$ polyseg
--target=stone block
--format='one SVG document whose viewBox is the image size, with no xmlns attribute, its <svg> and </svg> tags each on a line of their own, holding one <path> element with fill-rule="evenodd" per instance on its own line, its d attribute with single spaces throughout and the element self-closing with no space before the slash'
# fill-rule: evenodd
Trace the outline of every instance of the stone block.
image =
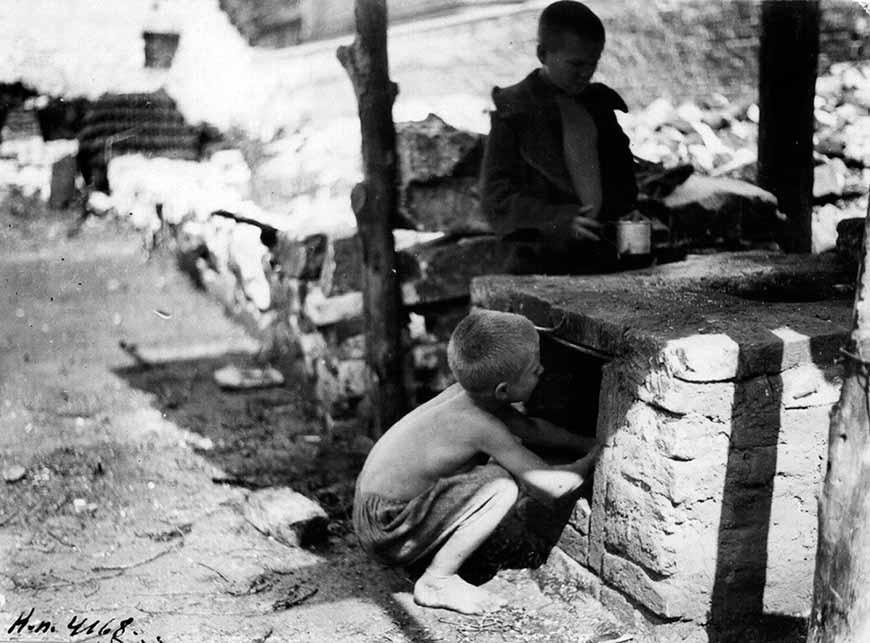
<svg viewBox="0 0 870 643">
<path fill-rule="evenodd" d="M 288 488 L 271 488 L 255 491 L 248 496 L 244 509 L 244 516 L 256 529 L 290 547 L 310 547 L 325 542 L 328 536 L 328 516 L 319 504 L 303 495 Z"/>
<path fill-rule="evenodd" d="M 578 589 L 598 600 L 603 584 L 599 577 L 563 551 L 560 547 L 556 546 L 551 551 L 544 565 L 532 571 L 532 575 L 546 593 L 562 596 Z"/>
<path fill-rule="evenodd" d="M 842 196 L 845 188 L 848 169 L 842 159 L 838 158 L 834 158 L 814 167 L 813 193 L 814 200 L 825 200 L 835 198 Z"/>
<path fill-rule="evenodd" d="M 511 250 L 497 237 L 488 235 L 455 239 L 441 239 L 407 248 L 398 253 L 399 271 L 401 277 L 403 302 L 407 305 L 416 305 L 468 297 L 471 278 L 479 275 L 506 272 L 511 258 Z"/>
<path fill-rule="evenodd" d="M 781 375 L 782 385 L 782 406 L 786 409 L 806 408 L 816 406 L 825 406 L 829 407 L 839 400 L 842 381 L 840 367 L 821 369 L 814 364 L 810 363 L 784 371 Z"/>
<path fill-rule="evenodd" d="M 330 325 L 362 317 L 363 311 L 363 298 L 361 292 L 352 292 L 332 297 L 326 297 L 320 289 L 312 286 L 307 293 L 303 306 L 303 314 L 314 326 L 319 327 Z"/>
<path fill-rule="evenodd" d="M 862 256 L 865 217 L 856 217 L 840 221 L 836 226 L 837 231 L 836 252 L 844 267 L 849 273 L 856 274 Z"/>
<path fill-rule="evenodd" d="M 482 156 L 484 139 L 482 135 L 457 129 L 449 125 L 436 115 L 430 113 L 425 120 L 397 123 L 397 149 L 401 184 L 405 186 L 413 182 L 424 182 L 445 177 L 461 175 L 476 175 Z"/>
<path fill-rule="evenodd" d="M 584 498 L 580 498 L 575 505 L 569 519 L 569 525 L 575 529 L 581 535 L 588 536 L 590 523 L 591 511 L 591 507 L 588 499 Z"/>
<path fill-rule="evenodd" d="M 76 191 L 76 178 L 78 174 L 78 166 L 74 155 L 69 155 L 55 161 L 51 167 L 51 176 L 49 202 L 51 208 L 59 209 L 67 207 L 74 198 Z"/>
<path fill-rule="evenodd" d="M 772 194 L 750 183 L 728 178 L 702 176 L 693 174 L 662 201 L 667 211 L 673 241 L 690 245 L 704 245 L 725 240 L 737 240 L 743 238 L 769 238 L 778 220 L 776 216 L 777 200 Z"/>
<path fill-rule="evenodd" d="M 268 270 L 266 274 L 271 295 L 271 309 L 281 312 L 284 316 L 297 318 L 302 310 L 304 287 L 300 280 L 287 276 L 279 270 Z"/>
<path fill-rule="evenodd" d="M 767 568 L 764 601 L 765 611 L 794 614 L 808 612 L 812 598 L 812 584 L 806 580 L 813 577 L 816 551 L 817 513 L 818 500 L 815 494 L 806 492 L 806 487 L 817 489 L 817 485 L 800 485 L 799 490 L 796 485 L 780 484 L 786 480 L 778 476 L 774 483 L 774 495 L 771 507 L 769 531 L 767 537 Z"/>
<path fill-rule="evenodd" d="M 238 222 L 232 229 L 229 242 L 228 253 L 228 261 L 231 268 L 235 271 L 239 278 L 240 287 L 248 299 L 260 310 L 265 312 L 271 305 L 271 293 L 264 269 L 264 263 L 268 250 L 260 239 L 260 229 L 256 226 Z"/>
<path fill-rule="evenodd" d="M 328 353 L 328 346 L 321 333 L 317 332 L 299 334 L 297 339 L 301 353 L 304 371 L 310 377 L 316 376 L 317 372 L 317 363 L 325 357 Z"/>
<path fill-rule="evenodd" d="M 338 347 L 337 354 L 338 359 L 342 360 L 359 359 L 365 359 L 366 355 L 366 342 L 364 334 L 356 334 L 348 337 L 341 341 Z"/>
<path fill-rule="evenodd" d="M 708 418 L 698 413 L 693 412 L 676 418 L 662 414 L 657 424 L 658 435 L 650 437 L 657 449 L 665 458 L 686 463 L 698 459 L 707 462 L 713 452 L 720 453 L 723 459 L 728 447 L 729 426 L 723 422 Z"/>
<path fill-rule="evenodd" d="M 604 511 L 607 518 L 604 528 L 605 548 L 620 551 L 627 557 L 662 576 L 674 575 L 678 568 L 679 539 L 670 536 L 676 529 L 676 512 L 661 496 L 657 496 L 623 479 L 613 477 L 609 482 Z"/>
<path fill-rule="evenodd" d="M 870 115 L 864 115 L 856 118 L 854 122 L 846 126 L 843 131 L 843 138 L 845 142 L 845 147 L 843 153 L 845 161 L 865 167 L 870 167 Z"/>
<path fill-rule="evenodd" d="M 319 280 L 326 252 L 328 237 L 324 234 L 313 234 L 303 239 L 299 239 L 285 232 L 279 231 L 275 245 L 271 249 L 272 262 L 287 276 L 302 280 Z"/>
<path fill-rule="evenodd" d="M 608 553 L 604 555 L 602 579 L 633 598 L 656 614 L 666 618 L 681 618 L 699 616 L 706 612 L 707 606 L 697 604 L 701 601 L 690 600 L 686 590 L 685 581 L 669 580 L 655 580 L 642 568 L 619 556 Z"/>
<path fill-rule="evenodd" d="M 644 373 L 625 372 L 625 378 L 640 378 L 636 389 L 638 398 L 649 404 L 656 406 L 674 414 L 683 415 L 690 413 L 702 414 L 707 417 L 729 421 L 731 417 L 735 386 L 733 382 L 694 383 L 671 377 L 666 372 L 659 370 L 648 370 Z"/>
<path fill-rule="evenodd" d="M 433 371 L 441 369 L 447 369 L 446 343 L 442 342 L 434 343 L 419 344 L 414 346 L 411 351 L 413 368 L 417 371 Z"/>
<path fill-rule="evenodd" d="M 359 236 L 355 234 L 347 237 L 332 237 L 327 240 L 322 266 L 318 283 L 324 295 L 328 297 L 341 295 L 362 289 L 363 274 L 362 257 L 362 249 Z"/>
<path fill-rule="evenodd" d="M 738 373 L 740 354 L 740 345 L 729 336 L 724 334 L 697 334 L 668 341 L 662 353 L 666 366 L 673 376 L 693 382 L 704 382 L 708 383 L 733 379 Z"/>
<path fill-rule="evenodd" d="M 557 544 L 564 552 L 577 562 L 585 565 L 587 561 L 588 547 L 588 537 L 580 533 L 568 524 L 562 532 Z"/>
<path fill-rule="evenodd" d="M 404 227 L 422 231 L 443 232 L 450 234 L 491 234 L 493 229 L 480 210 L 480 198 L 477 177 L 459 177 L 438 180 L 420 184 L 416 183 L 409 185 L 404 191 L 399 213 Z"/>
<path fill-rule="evenodd" d="M 314 395 L 318 403 L 319 408 L 332 417 L 341 419 L 347 416 L 349 411 L 347 398 L 339 381 L 337 364 L 326 355 L 314 361 Z"/>
<path fill-rule="evenodd" d="M 370 372 L 364 359 L 347 359 L 338 361 L 337 376 L 339 385 L 343 394 L 349 398 L 354 399 L 363 397 L 367 392 L 371 378 Z"/>
<path fill-rule="evenodd" d="M 827 455 L 827 445 L 830 423 L 830 415 L 834 405 L 795 409 L 785 409 L 780 419 L 777 461 L 777 475 L 794 479 L 805 477 L 812 481 L 805 493 L 815 493 L 814 482 L 820 480 Z"/>
</svg>

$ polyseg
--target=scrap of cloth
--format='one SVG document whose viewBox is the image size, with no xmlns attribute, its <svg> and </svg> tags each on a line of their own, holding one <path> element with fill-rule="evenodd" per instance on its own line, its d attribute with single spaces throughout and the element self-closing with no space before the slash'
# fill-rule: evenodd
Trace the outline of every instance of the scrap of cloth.
<svg viewBox="0 0 870 643">
<path fill-rule="evenodd" d="M 509 471 L 491 462 L 459 474 L 439 480 L 428 490 L 408 501 L 391 499 L 373 493 L 357 493 L 354 504 L 353 519 L 355 531 L 363 547 L 373 558 L 386 565 L 404 567 L 413 575 L 420 575 L 437 551 L 459 526 L 484 504 L 475 495 L 484 484 L 498 478 L 511 477 Z M 471 582 L 485 582 L 500 569 L 534 567 L 541 565 L 556 542 L 569 517 L 575 499 L 546 504 L 521 491 L 519 498 L 512 509 L 498 527 L 463 566 L 459 574 Z"/>
</svg>

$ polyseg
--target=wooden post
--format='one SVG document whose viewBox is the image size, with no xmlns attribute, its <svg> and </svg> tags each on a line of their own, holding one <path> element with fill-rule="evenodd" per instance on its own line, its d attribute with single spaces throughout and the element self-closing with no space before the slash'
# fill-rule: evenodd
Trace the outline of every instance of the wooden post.
<svg viewBox="0 0 870 643">
<path fill-rule="evenodd" d="M 815 81 L 817 74 L 820 12 L 818 0 L 763 0 L 761 7 L 761 30 L 759 64 L 759 102 L 760 114 L 758 144 L 758 184 L 777 196 L 780 210 L 790 218 L 781 240 L 787 252 L 811 252 L 812 231 L 813 145 Z"/>
<path fill-rule="evenodd" d="M 857 280 L 852 333 L 845 349 L 845 374 L 840 399 L 832 414 L 830 427 L 827 471 L 819 504 L 819 533 L 814 584 L 814 597 L 808 637 L 808 643 L 853 643 L 870 640 L 870 414 L 870 288 L 870 207 L 864 229 L 864 251 Z"/>
<path fill-rule="evenodd" d="M 396 135 L 391 112 L 398 87 L 389 80 L 387 49 L 387 12 L 385 0 L 355 0 L 355 14 L 357 34 L 352 45 L 338 47 L 337 56 L 350 78 L 357 98 L 361 129 L 364 180 L 352 189 L 351 204 L 356 218 L 363 257 L 363 278 L 367 357 L 374 379 L 371 388 L 375 403 L 374 437 L 378 437 L 404 414 L 407 407 L 403 383 L 403 358 L 401 352 L 401 303 L 392 229 L 397 210 L 397 167 L 395 145 Z"/>
</svg>

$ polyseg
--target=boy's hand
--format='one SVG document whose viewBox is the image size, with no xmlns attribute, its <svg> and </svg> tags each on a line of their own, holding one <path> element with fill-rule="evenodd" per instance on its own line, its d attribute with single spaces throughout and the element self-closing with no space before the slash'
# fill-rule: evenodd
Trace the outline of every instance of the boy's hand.
<svg viewBox="0 0 870 643">
<path fill-rule="evenodd" d="M 593 210 L 593 205 L 586 205 L 579 208 L 578 215 L 573 217 L 570 228 L 572 236 L 578 240 L 588 240 L 596 242 L 601 240 L 600 234 L 601 223 L 595 219 L 588 216 Z"/>
</svg>

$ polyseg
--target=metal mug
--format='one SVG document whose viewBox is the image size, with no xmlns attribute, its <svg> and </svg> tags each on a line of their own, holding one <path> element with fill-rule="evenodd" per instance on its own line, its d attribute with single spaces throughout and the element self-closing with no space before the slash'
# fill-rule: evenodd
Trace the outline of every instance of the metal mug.
<svg viewBox="0 0 870 643">
<path fill-rule="evenodd" d="M 621 220 L 616 222 L 616 249 L 619 257 L 642 255 L 649 255 L 651 252 L 651 240 L 652 232 L 650 220 Z"/>
</svg>

